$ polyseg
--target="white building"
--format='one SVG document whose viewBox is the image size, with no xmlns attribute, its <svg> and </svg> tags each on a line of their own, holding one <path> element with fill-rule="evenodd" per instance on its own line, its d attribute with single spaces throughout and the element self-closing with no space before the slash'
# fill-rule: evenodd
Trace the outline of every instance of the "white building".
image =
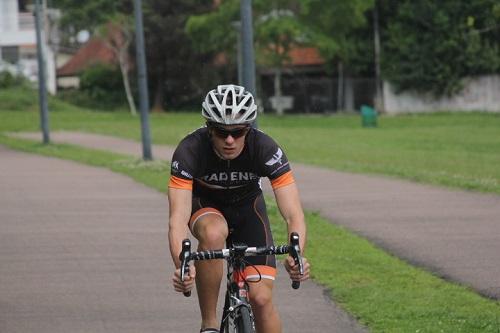
<svg viewBox="0 0 500 333">
<path fill-rule="evenodd" d="M 27 5 L 27 0 L 0 0 L 0 71 L 3 70 L 15 71 L 22 74 L 31 81 L 36 82 L 38 78 L 37 52 L 36 41 L 35 19 L 33 15 L 33 5 Z M 47 45 L 45 35 L 42 33 L 43 48 L 47 74 L 47 90 L 54 95 L 56 91 L 55 60 L 54 52 Z"/>
</svg>

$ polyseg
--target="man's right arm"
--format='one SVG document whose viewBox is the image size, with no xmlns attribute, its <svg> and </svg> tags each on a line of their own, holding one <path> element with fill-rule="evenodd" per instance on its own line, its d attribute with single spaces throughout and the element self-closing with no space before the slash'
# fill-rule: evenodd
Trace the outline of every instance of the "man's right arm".
<svg viewBox="0 0 500 333">
<path fill-rule="evenodd" d="M 179 268 L 180 264 L 179 255 L 182 249 L 182 242 L 188 235 L 188 225 L 191 213 L 192 205 L 192 191 L 190 190 L 169 187 L 168 191 L 169 207 L 169 229 L 168 233 L 170 250 L 172 258 L 176 268 Z"/>
</svg>

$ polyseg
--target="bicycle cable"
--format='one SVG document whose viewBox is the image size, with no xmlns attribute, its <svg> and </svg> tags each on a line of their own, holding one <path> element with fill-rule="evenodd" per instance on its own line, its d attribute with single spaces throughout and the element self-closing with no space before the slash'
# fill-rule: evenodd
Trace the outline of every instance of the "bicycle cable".
<svg viewBox="0 0 500 333">
<path fill-rule="evenodd" d="M 258 283 L 258 282 L 262 281 L 262 276 L 259 270 L 256 265 L 255 265 L 251 263 L 246 260 L 243 260 L 244 263 L 249 267 L 253 268 L 257 273 L 259 277 L 258 279 L 254 281 L 255 280 L 247 280 L 245 276 L 243 276 L 245 283 Z M 250 286 L 247 284 L 248 288 Z"/>
</svg>

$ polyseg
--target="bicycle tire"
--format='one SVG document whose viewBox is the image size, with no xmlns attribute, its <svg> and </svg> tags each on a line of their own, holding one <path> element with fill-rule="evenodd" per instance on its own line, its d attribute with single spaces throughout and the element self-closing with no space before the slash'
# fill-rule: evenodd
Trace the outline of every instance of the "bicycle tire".
<svg viewBox="0 0 500 333">
<path fill-rule="evenodd" d="M 255 333 L 254 323 L 248 307 L 244 306 L 240 308 L 240 315 L 238 319 L 237 320 L 237 326 L 238 333 Z"/>
</svg>

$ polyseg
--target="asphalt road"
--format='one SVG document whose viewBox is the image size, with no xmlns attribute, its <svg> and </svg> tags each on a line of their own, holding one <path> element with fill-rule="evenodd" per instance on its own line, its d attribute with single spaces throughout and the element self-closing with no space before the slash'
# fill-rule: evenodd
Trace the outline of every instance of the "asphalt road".
<svg viewBox="0 0 500 333">
<path fill-rule="evenodd" d="M 87 166 L 68 161 L 12 151 L 0 146 L 0 332 L 74 333 L 127 332 L 197 332 L 200 326 L 196 296 L 187 298 L 173 291 L 170 281 L 173 270 L 167 242 L 167 221 L 168 211 L 166 196 L 128 178 L 105 169 Z M 285 272 L 281 267 L 275 290 L 275 299 L 287 333 L 320 332 L 366 332 L 354 320 L 326 297 L 323 288 L 309 281 L 303 284 L 298 291 L 292 290 Z"/>
</svg>

